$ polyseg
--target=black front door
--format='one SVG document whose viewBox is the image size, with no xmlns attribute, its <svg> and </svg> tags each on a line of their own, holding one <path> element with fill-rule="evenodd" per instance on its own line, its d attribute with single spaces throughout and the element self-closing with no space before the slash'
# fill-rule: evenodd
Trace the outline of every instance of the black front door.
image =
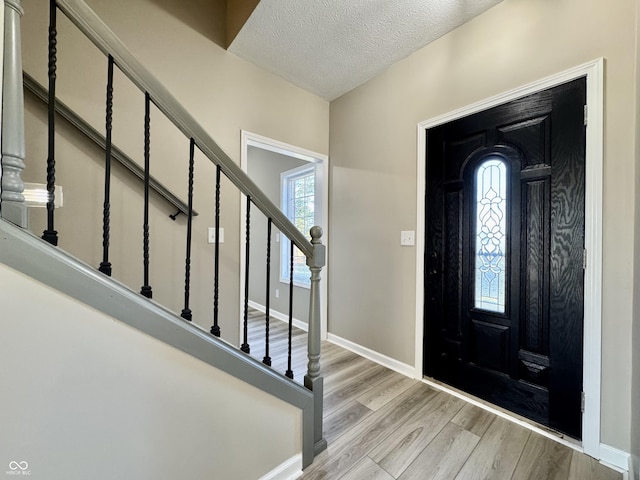
<svg viewBox="0 0 640 480">
<path fill-rule="evenodd" d="M 576 438 L 581 438 L 581 401 L 582 383 L 585 138 L 584 113 L 586 82 L 584 78 L 427 130 L 426 165 L 425 337 L 424 374 Z"/>
</svg>

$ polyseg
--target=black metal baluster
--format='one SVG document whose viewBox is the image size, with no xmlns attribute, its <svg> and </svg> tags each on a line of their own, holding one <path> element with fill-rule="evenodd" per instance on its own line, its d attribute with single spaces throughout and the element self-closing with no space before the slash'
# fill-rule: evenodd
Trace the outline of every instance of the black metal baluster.
<svg viewBox="0 0 640 480">
<path fill-rule="evenodd" d="M 289 296 L 289 307 L 288 330 L 288 368 L 285 374 L 287 377 L 293 379 L 294 375 L 292 369 L 292 336 L 293 314 L 293 296 L 294 274 L 294 242 L 290 241 L 291 246 L 290 253 L 290 273 Z"/>
<path fill-rule="evenodd" d="M 218 314 L 219 304 L 218 300 L 219 294 L 219 246 L 220 200 L 220 191 L 221 167 L 218 165 L 216 169 L 216 182 L 215 205 L 215 241 L 214 264 L 214 301 L 213 324 L 210 331 L 215 337 L 220 337 L 220 328 L 218 322 Z"/>
<path fill-rule="evenodd" d="M 272 219 L 268 217 L 267 232 L 266 268 L 266 292 L 265 325 L 265 355 L 263 359 L 263 363 L 269 366 L 273 365 L 269 354 L 270 316 L 270 283 L 271 241 Z"/>
<path fill-rule="evenodd" d="M 144 132 L 144 182 L 145 186 L 144 193 L 144 204 L 143 243 L 144 284 L 141 289 L 141 294 L 148 298 L 152 298 L 152 288 L 149 284 L 149 185 L 150 175 L 149 170 L 150 148 L 150 97 L 148 93 L 145 93 L 145 109 Z"/>
<path fill-rule="evenodd" d="M 47 188 L 48 192 L 47 213 L 47 228 L 43 233 L 42 238 L 54 246 L 58 245 L 58 239 L 57 232 L 54 227 L 55 189 L 55 109 L 56 99 L 55 95 L 56 89 L 57 35 L 57 9 L 55 0 L 50 0 L 50 9 L 48 47 L 48 81 L 48 147 L 47 170 Z"/>
<path fill-rule="evenodd" d="M 245 254 L 245 274 L 244 297 L 243 333 L 243 343 L 241 346 L 241 350 L 246 353 L 250 353 L 250 347 L 248 343 L 248 306 L 249 284 L 249 274 L 250 252 L 250 213 L 251 197 L 247 195 L 246 208 L 246 231 Z"/>
<path fill-rule="evenodd" d="M 181 317 L 191 322 L 192 318 L 192 312 L 189 308 L 190 278 L 191 248 L 192 231 L 193 201 L 194 152 L 195 148 L 195 142 L 192 137 L 190 141 L 189 174 L 188 175 L 188 209 L 187 232 L 186 250 L 185 271 L 185 306 L 181 313 Z"/>
<path fill-rule="evenodd" d="M 105 157 L 105 186 L 103 210 L 103 259 L 98 270 L 110 277 L 112 273 L 112 266 L 109 260 L 110 222 L 110 188 L 112 137 L 113 90 L 113 75 L 114 59 L 110 54 L 108 60 L 108 70 L 106 100 L 106 118 L 105 122 L 106 130 Z"/>
</svg>

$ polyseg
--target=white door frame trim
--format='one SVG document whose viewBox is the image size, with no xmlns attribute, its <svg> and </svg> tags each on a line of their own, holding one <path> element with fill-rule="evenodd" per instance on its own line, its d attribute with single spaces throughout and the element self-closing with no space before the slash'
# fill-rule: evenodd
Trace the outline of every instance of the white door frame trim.
<svg viewBox="0 0 640 480">
<path fill-rule="evenodd" d="M 322 219 L 321 226 L 323 230 L 322 242 L 328 251 L 328 229 L 329 165 L 328 156 L 244 130 L 241 130 L 241 148 L 240 165 L 242 170 L 246 173 L 248 164 L 248 146 L 256 147 L 302 160 L 321 164 L 321 168 L 315 172 L 321 175 L 322 195 L 322 203 L 321 210 Z M 322 271 L 320 287 L 321 295 L 321 339 L 326 341 L 328 325 L 327 321 L 328 261 Z M 245 250 L 241 243 L 240 254 L 240 314 L 242 317 L 244 305 L 243 301 L 245 268 Z M 240 238 L 245 239 L 246 227 L 244 220 L 244 213 L 246 209 L 246 197 L 241 194 L 240 225 Z M 240 326 L 242 330 L 242 320 Z"/>
<path fill-rule="evenodd" d="M 587 251 L 587 267 L 585 271 L 584 310 L 584 340 L 583 387 L 585 395 L 585 404 L 582 427 L 582 448 L 585 453 L 600 460 L 600 425 L 602 291 L 602 236 L 603 154 L 604 83 L 604 59 L 600 58 L 595 60 L 510 91 L 419 123 L 417 127 L 417 201 L 416 240 L 416 329 L 415 360 L 416 378 L 422 378 L 424 319 L 424 276 L 426 167 L 425 162 L 426 149 L 425 134 L 427 129 L 522 97 L 585 76 L 587 81 L 588 124 L 586 130 L 585 240 L 585 247 Z"/>
</svg>

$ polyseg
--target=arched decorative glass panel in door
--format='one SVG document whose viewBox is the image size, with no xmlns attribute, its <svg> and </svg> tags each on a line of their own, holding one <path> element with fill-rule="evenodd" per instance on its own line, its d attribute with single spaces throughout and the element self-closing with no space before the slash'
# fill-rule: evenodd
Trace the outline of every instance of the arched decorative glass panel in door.
<svg viewBox="0 0 640 480">
<path fill-rule="evenodd" d="M 474 307 L 480 309 L 500 313 L 505 313 L 506 261 L 507 221 L 507 169 L 503 160 L 496 156 L 489 156 L 478 165 L 474 178 L 476 195 L 476 201 L 474 205 L 475 215 L 475 271 L 474 280 L 475 284 Z"/>
</svg>

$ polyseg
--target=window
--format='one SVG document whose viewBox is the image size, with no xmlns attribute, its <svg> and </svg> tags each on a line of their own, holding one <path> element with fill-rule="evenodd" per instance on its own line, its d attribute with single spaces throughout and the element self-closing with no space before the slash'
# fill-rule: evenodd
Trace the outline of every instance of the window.
<svg viewBox="0 0 640 480">
<path fill-rule="evenodd" d="M 475 216 L 475 300 L 474 304 L 475 308 L 501 313 L 505 313 L 505 296 L 506 274 L 505 263 L 507 228 L 506 224 L 507 200 L 506 186 L 507 182 L 507 172 L 505 163 L 499 157 L 491 156 L 478 166 L 474 180 L 476 193 Z"/>
<path fill-rule="evenodd" d="M 309 231 L 315 223 L 315 165 L 311 164 L 281 173 L 282 209 L 285 214 L 302 233 L 309 238 Z M 310 288 L 310 271 L 306 263 L 306 258 L 298 249 L 294 248 L 293 280 L 295 285 Z M 290 240 L 282 235 L 281 252 L 280 280 L 288 284 L 290 280 Z"/>
</svg>

